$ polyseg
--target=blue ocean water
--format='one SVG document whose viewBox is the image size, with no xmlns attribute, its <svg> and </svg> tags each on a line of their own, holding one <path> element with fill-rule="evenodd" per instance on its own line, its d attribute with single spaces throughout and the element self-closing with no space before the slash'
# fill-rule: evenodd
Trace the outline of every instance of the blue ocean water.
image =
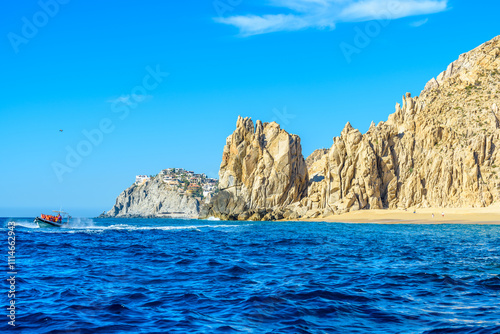
<svg viewBox="0 0 500 334">
<path fill-rule="evenodd" d="M 4 257 L 7 262 L 7 222 L 16 220 L 16 327 L 9 326 L 4 306 L 0 323 L 0 331 L 27 333 L 389 333 L 500 333 L 500 225 L 405 225 L 343 224 L 308 222 L 233 222 L 184 220 L 92 219 L 75 221 L 69 229 L 37 228 L 29 219 L 0 219 Z M 8 305 L 7 286 L 4 282 L 2 305 Z"/>
</svg>

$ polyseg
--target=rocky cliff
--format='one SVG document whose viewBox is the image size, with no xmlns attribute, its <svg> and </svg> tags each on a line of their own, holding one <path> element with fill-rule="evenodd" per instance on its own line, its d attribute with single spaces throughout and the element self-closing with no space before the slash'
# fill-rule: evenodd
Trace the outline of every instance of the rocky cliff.
<svg viewBox="0 0 500 334">
<path fill-rule="evenodd" d="M 326 155 L 327 155 L 329 150 L 324 148 L 322 149 L 318 149 L 316 150 L 306 158 L 306 164 L 308 169 L 311 169 L 316 162 L 320 160 Z"/>
<path fill-rule="evenodd" d="M 278 219 L 283 217 L 279 209 L 300 200 L 306 195 L 308 180 L 307 168 L 302 153 L 300 138 L 285 131 L 276 123 L 264 123 L 257 121 L 255 125 L 251 119 L 238 117 L 235 132 L 226 139 L 219 175 L 219 185 L 220 193 L 211 202 L 202 215 L 203 217 L 213 216 L 225 219 Z"/>
<path fill-rule="evenodd" d="M 237 129 L 227 140 L 220 172 L 221 186 L 224 190 L 212 202 L 205 215 L 213 215 L 225 219 L 268 219 L 314 217 L 363 209 L 426 207 L 485 207 L 500 199 L 500 157 L 498 148 L 500 144 L 500 36 L 461 56 L 436 78 L 427 84 L 419 97 L 413 97 L 408 93 L 403 96 L 402 104 L 396 104 L 396 109 L 386 122 L 371 125 L 365 135 L 347 123 L 340 136 L 334 138 L 332 147 L 327 152 L 317 151 L 309 160 L 308 173 L 301 153 L 299 137 L 288 134 L 275 123 L 257 123 L 255 129 L 250 119 L 238 119 Z"/>
<path fill-rule="evenodd" d="M 138 217 L 151 218 L 155 217 L 164 218 L 197 218 L 199 214 L 200 204 L 197 199 L 186 195 L 182 195 L 175 189 L 164 183 L 160 176 L 148 181 L 141 185 L 133 185 L 124 191 L 119 195 L 113 208 L 101 217 L 106 218 L 134 218 Z"/>
<path fill-rule="evenodd" d="M 308 217 L 331 213 L 340 213 L 362 209 L 425 207 L 480 207 L 487 206 L 500 199 L 498 174 L 500 170 L 500 156 L 497 148 L 500 143 L 499 119 L 500 91 L 500 36 L 461 56 L 442 73 L 427 84 L 419 97 L 412 98 L 408 92 L 403 98 L 402 104 L 397 104 L 395 113 L 389 116 L 388 121 L 371 126 L 367 133 L 362 134 L 348 123 L 339 137 L 334 138 L 334 142 L 326 157 L 318 162 L 314 167 L 321 170 L 324 178 L 318 182 L 312 182 L 309 188 L 309 196 L 298 205 L 299 214 Z"/>
</svg>

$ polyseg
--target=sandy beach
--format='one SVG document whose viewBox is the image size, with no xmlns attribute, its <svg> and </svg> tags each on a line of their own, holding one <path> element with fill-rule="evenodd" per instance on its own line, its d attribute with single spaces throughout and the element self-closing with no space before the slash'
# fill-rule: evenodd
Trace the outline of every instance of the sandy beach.
<svg viewBox="0 0 500 334">
<path fill-rule="evenodd" d="M 320 221 L 333 222 L 356 223 L 402 224 L 500 224 L 500 205 L 494 205 L 486 208 L 435 208 L 398 210 L 362 210 L 339 215 L 333 215 L 311 219 L 304 219 L 304 221 Z"/>
</svg>

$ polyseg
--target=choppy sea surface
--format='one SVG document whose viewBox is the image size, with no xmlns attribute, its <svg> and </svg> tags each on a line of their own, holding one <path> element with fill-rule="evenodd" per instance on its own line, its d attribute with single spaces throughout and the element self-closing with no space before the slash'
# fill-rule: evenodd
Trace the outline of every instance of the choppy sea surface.
<svg viewBox="0 0 500 334">
<path fill-rule="evenodd" d="M 16 327 L 7 325 L 7 269 L 4 270 L 0 332 L 43 333 L 441 333 L 500 333 L 500 225 L 403 225 L 347 224 L 309 222 L 232 222 L 188 220 L 92 219 L 75 220 L 69 228 L 39 228 L 29 219 L 6 219 L 0 219 L 4 265 L 7 261 L 7 222 L 16 220 Z"/>
</svg>

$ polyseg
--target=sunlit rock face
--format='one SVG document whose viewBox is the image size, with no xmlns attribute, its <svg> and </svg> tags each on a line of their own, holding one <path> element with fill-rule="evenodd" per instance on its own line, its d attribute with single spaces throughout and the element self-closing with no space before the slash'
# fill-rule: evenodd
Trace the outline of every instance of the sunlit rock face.
<svg viewBox="0 0 500 334">
<path fill-rule="evenodd" d="M 112 209 L 100 217 L 113 218 L 120 218 L 143 217 L 147 218 L 158 217 L 164 218 L 168 217 L 183 218 L 198 218 L 201 204 L 200 206 L 198 199 L 181 194 L 176 190 L 164 183 L 161 177 L 156 177 L 141 185 L 133 185 L 124 191 L 117 197 L 116 202 Z"/>
<path fill-rule="evenodd" d="M 339 136 L 334 138 L 330 150 L 316 150 L 305 165 L 301 152 L 300 139 L 284 131 L 275 123 L 253 123 L 249 118 L 238 118 L 236 131 L 227 139 L 220 171 L 221 192 L 204 211 L 204 215 L 212 215 L 225 219 L 291 219 L 315 217 L 364 209 L 440 207 L 486 207 L 500 199 L 500 157 L 498 148 L 500 144 L 500 36 L 461 56 L 436 78 L 429 81 L 418 98 L 406 93 L 386 122 L 371 125 L 365 135 L 347 123 Z"/>
<path fill-rule="evenodd" d="M 388 121 L 373 125 L 364 135 L 347 124 L 339 137 L 334 138 L 334 142 L 327 155 L 314 166 L 316 174 L 324 176 L 322 181 L 312 183 L 309 189 L 309 197 L 301 201 L 309 215 L 318 211 L 338 213 L 362 209 L 425 207 L 479 207 L 488 206 L 499 199 L 500 173 L 499 139 L 500 71 L 500 36 L 496 38 L 461 56 L 442 73 L 427 84 L 419 97 L 412 98 L 408 92 L 403 98 L 402 104 L 397 104 L 395 113 L 389 116 Z"/>
<path fill-rule="evenodd" d="M 205 215 L 212 215 L 224 219 L 262 219 L 267 215 L 288 205 L 301 200 L 306 194 L 308 182 L 307 168 L 303 156 L 299 137 L 285 132 L 276 122 L 264 123 L 257 121 L 255 125 L 251 119 L 238 117 L 236 130 L 227 138 L 219 173 L 219 184 L 220 194 L 214 198 Z"/>
</svg>

